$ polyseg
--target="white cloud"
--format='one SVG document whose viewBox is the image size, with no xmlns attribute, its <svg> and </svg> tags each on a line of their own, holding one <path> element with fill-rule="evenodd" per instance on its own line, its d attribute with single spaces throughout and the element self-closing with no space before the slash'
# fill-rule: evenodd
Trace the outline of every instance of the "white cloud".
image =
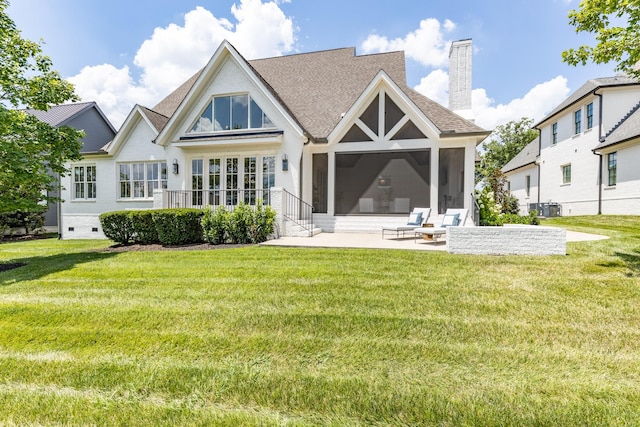
<svg viewBox="0 0 640 427">
<path fill-rule="evenodd" d="M 495 100 L 488 95 L 486 90 L 482 88 L 472 90 L 472 107 L 475 123 L 486 129 L 492 129 L 511 120 L 518 120 L 523 117 L 533 118 L 535 122 L 541 119 L 568 96 L 570 90 L 567 84 L 567 79 L 563 76 L 557 76 L 551 80 L 538 84 L 530 90 L 521 98 L 516 98 L 505 104 L 495 104 Z M 449 76 L 445 71 L 438 69 L 433 71 L 428 75 L 422 78 L 420 82 L 414 89 L 419 92 L 444 106 L 448 106 L 448 92 Z"/>
<path fill-rule="evenodd" d="M 449 77 L 448 73 L 440 69 L 438 69 L 433 71 L 428 75 L 420 80 L 420 82 L 414 89 L 433 100 L 445 106 L 448 106 L 448 93 Z"/>
<path fill-rule="evenodd" d="M 365 53 L 384 52 L 399 50 L 404 50 L 407 56 L 425 66 L 432 67 L 438 67 L 446 65 L 448 61 L 449 48 L 451 41 L 445 39 L 445 34 L 454 30 L 456 26 L 452 21 L 446 19 L 442 25 L 436 18 L 429 18 L 421 21 L 419 28 L 408 34 L 403 38 L 390 39 L 386 37 L 373 34 L 368 37 L 362 44 L 362 48 Z"/>
<path fill-rule="evenodd" d="M 205 65 L 221 42 L 226 38 L 248 59 L 281 55 L 292 50 L 295 40 L 295 29 L 291 18 L 287 17 L 278 6 L 289 0 L 277 0 L 264 3 L 260 0 L 242 0 L 232 6 L 231 12 L 237 22 L 235 24 L 224 18 L 218 18 L 201 6 L 185 14 L 184 25 L 171 24 L 163 28 L 156 28 L 150 38 L 144 41 L 135 55 L 134 65 L 141 69 L 141 78 L 136 83 L 128 66 L 118 68 L 108 64 L 86 67 L 77 75 L 68 79 L 76 85 L 76 91 L 83 100 L 95 100 L 116 127 L 120 126 L 135 103 L 151 107 Z"/>
<path fill-rule="evenodd" d="M 541 119 L 568 96 L 570 90 L 567 84 L 567 79 L 563 76 L 557 76 L 551 80 L 538 84 L 526 93 L 523 97 L 513 99 L 509 103 L 495 105 L 495 101 L 488 96 L 485 89 L 473 89 L 472 94 L 472 108 L 476 123 L 487 129 L 492 129 L 511 120 L 517 120 L 523 117 L 533 118 L 535 122 Z"/>
</svg>

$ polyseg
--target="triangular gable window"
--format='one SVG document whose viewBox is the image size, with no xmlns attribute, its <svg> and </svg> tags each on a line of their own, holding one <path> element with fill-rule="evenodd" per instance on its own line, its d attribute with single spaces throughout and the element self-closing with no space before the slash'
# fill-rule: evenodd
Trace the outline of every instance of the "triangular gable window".
<svg viewBox="0 0 640 427">
<path fill-rule="evenodd" d="M 354 124 L 351 128 L 345 135 L 340 142 L 352 142 L 369 141 L 373 141 L 361 128 Z"/>
<path fill-rule="evenodd" d="M 247 93 L 243 95 L 223 96 L 216 96 L 208 104 L 200 116 L 191 128 L 190 133 L 202 133 L 221 132 L 246 129 L 254 129 L 275 128 L 274 124 L 258 105 Z"/>
<path fill-rule="evenodd" d="M 379 141 L 390 140 L 426 139 L 427 137 L 390 97 L 385 93 L 383 98 L 379 93 L 352 126 L 340 141 L 341 143 L 358 142 L 367 142 L 374 141 L 370 135 L 372 134 L 379 137 L 375 139 Z M 380 129 L 381 110 L 384 113 L 382 117 L 384 128 Z"/>
<path fill-rule="evenodd" d="M 390 139 L 393 140 L 419 139 L 426 138 L 426 137 L 417 127 L 412 121 L 409 121 Z"/>
</svg>

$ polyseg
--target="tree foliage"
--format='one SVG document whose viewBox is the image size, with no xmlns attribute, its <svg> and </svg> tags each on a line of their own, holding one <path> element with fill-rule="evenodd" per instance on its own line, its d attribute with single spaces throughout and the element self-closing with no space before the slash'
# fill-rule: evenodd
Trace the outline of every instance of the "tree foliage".
<svg viewBox="0 0 640 427">
<path fill-rule="evenodd" d="M 0 0 L 0 156 L 2 163 L 0 170 L 0 212 L 37 211 L 42 204 L 53 199 L 46 194 L 55 189 L 57 184 L 51 173 L 66 174 L 65 162 L 79 159 L 82 132 L 68 127 L 56 128 L 17 108 L 33 109 L 45 111 L 54 105 L 77 100 L 73 86 L 62 78 L 58 72 L 52 69 L 52 60 L 43 54 L 40 43 L 23 39 L 15 24 L 7 14 L 8 0 Z"/>
<path fill-rule="evenodd" d="M 491 177 L 495 170 L 499 170 L 518 154 L 518 153 L 538 135 L 537 131 L 531 128 L 534 119 L 526 118 L 521 118 L 496 127 L 491 138 L 488 142 L 483 143 L 483 152 L 481 156 L 480 166 L 478 170 L 479 179 L 486 180 Z"/>
<path fill-rule="evenodd" d="M 585 64 L 590 61 L 600 64 L 612 62 L 617 62 L 616 70 L 623 72 L 640 79 L 640 71 L 636 66 L 640 60 L 640 0 L 582 0 L 578 10 L 571 10 L 568 16 L 571 25 L 575 27 L 576 32 L 584 32 L 593 33 L 597 42 L 594 46 L 582 45 L 576 49 L 570 48 L 562 53 L 562 60 L 571 65 Z"/>
</svg>

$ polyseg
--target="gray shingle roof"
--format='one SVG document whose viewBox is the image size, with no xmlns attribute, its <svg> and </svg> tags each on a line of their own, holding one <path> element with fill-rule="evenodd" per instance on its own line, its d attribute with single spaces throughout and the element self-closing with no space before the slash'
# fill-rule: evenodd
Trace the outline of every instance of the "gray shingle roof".
<svg viewBox="0 0 640 427">
<path fill-rule="evenodd" d="M 534 164 L 536 160 L 539 155 L 539 142 L 537 137 L 528 144 L 510 161 L 500 170 L 504 173 L 506 173 L 531 164 Z"/>
<path fill-rule="evenodd" d="M 571 94 L 550 113 L 544 118 L 537 123 L 534 127 L 536 127 L 540 124 L 543 123 L 558 113 L 572 105 L 591 93 L 598 88 L 620 86 L 638 84 L 638 81 L 625 75 L 620 75 L 612 77 L 598 78 L 589 80 L 578 89 Z"/>
<path fill-rule="evenodd" d="M 326 138 L 341 120 L 342 114 L 349 110 L 381 69 L 393 80 L 440 131 L 448 135 L 471 134 L 489 135 L 488 131 L 461 117 L 437 103 L 406 86 L 405 52 L 395 52 L 357 56 L 354 48 L 343 48 L 247 61 L 249 65 L 300 125 L 312 136 L 319 139 Z M 200 71 L 154 107 L 154 111 L 166 117 L 171 117 L 199 76 Z"/>
<path fill-rule="evenodd" d="M 43 111 L 30 109 L 24 110 L 28 113 L 34 116 L 43 122 L 55 127 L 61 126 L 67 121 L 79 113 L 95 105 L 95 102 L 79 102 L 81 103 L 64 104 L 50 107 L 47 111 Z"/>
<path fill-rule="evenodd" d="M 604 148 L 634 139 L 640 139 L 640 109 L 638 109 L 627 118 L 609 135 L 595 147 L 594 152 Z"/>
<path fill-rule="evenodd" d="M 146 116 L 153 125 L 158 132 L 162 130 L 169 120 L 169 118 L 157 112 L 147 108 L 140 106 L 141 110 Z"/>
</svg>

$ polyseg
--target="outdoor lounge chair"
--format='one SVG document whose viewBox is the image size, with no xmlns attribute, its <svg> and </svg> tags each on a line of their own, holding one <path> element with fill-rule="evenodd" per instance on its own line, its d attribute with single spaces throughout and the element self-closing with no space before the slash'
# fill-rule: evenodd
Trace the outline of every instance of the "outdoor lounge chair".
<svg viewBox="0 0 640 427">
<path fill-rule="evenodd" d="M 429 241 L 436 242 L 440 241 L 444 237 L 446 236 L 446 229 L 450 226 L 464 226 L 466 222 L 468 214 L 468 209 L 447 209 L 440 224 L 429 227 L 420 227 L 414 228 L 414 240 L 417 244 L 418 237 L 426 236 L 430 236 Z"/>
<path fill-rule="evenodd" d="M 429 217 L 432 208 L 421 208 L 415 207 L 409 217 L 406 224 L 398 225 L 382 225 L 382 238 L 384 239 L 385 233 L 396 233 L 396 239 L 400 238 L 400 232 L 402 232 L 402 237 L 404 237 L 406 232 L 410 232 L 425 223 Z"/>
</svg>

